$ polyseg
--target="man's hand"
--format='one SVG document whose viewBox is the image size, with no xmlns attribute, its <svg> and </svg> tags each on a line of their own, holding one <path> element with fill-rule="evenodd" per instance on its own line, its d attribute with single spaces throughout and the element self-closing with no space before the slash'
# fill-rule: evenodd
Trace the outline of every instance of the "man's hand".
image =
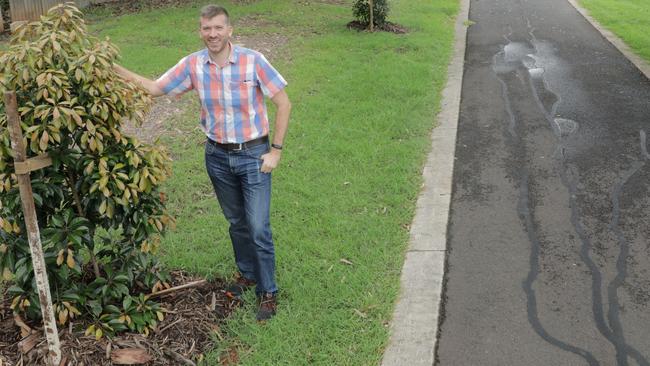
<svg viewBox="0 0 650 366">
<path fill-rule="evenodd" d="M 270 152 L 262 155 L 260 158 L 262 159 L 263 163 L 261 168 L 261 172 L 266 173 L 271 173 L 277 166 L 280 160 L 281 156 L 281 150 L 279 150 L 272 148 Z"/>
<path fill-rule="evenodd" d="M 146 90 L 154 97 L 158 97 L 164 95 L 164 91 L 159 87 L 155 81 L 149 79 L 139 75 L 117 64 L 114 64 L 113 67 L 116 73 L 125 79 L 139 84 Z"/>
</svg>

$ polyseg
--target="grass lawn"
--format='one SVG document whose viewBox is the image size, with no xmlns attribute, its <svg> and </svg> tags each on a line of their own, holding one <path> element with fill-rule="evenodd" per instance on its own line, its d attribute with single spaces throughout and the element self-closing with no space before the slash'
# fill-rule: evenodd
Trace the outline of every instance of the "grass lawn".
<svg viewBox="0 0 650 366">
<path fill-rule="evenodd" d="M 388 326 L 398 291 L 400 271 L 409 235 L 408 231 L 421 185 L 421 173 L 451 51 L 454 19 L 459 7 L 456 0 L 393 0 L 390 20 L 408 27 L 407 35 L 357 32 L 344 27 L 351 18 L 351 1 L 260 0 L 256 1 L 224 1 L 235 21 L 235 32 L 251 37 L 280 37 L 287 38 L 273 63 L 289 82 L 288 92 L 294 107 L 280 167 L 274 173 L 272 219 L 277 255 L 277 276 L 281 290 L 278 316 L 263 326 L 255 323 L 253 305 L 241 307 L 221 330 L 226 339 L 208 356 L 206 364 L 215 366 L 222 351 L 235 347 L 241 365 L 377 365 L 388 340 Z M 174 157 L 174 175 L 165 185 L 170 208 L 177 218 L 177 228 L 163 240 L 164 262 L 171 268 L 182 268 L 207 276 L 229 277 L 236 271 L 226 225 L 204 170 L 201 132 L 197 128 L 198 112 L 196 102 L 183 105 L 187 110 L 171 120 L 162 142 L 170 147 Z M 92 14 L 92 30 L 102 37 L 107 36 L 121 48 L 124 66 L 148 76 L 159 75 L 187 54 L 202 48 L 196 32 L 198 8 L 204 3 L 200 2 L 180 8 L 154 10 L 117 17 Z M 252 305 L 254 295 L 248 293 L 247 302 Z"/>
<path fill-rule="evenodd" d="M 579 0 L 580 4 L 589 11 L 590 15 L 596 19 L 601 24 L 606 27 L 617 35 L 639 55 L 650 63 L 650 1 L 644 0 Z"/>
</svg>

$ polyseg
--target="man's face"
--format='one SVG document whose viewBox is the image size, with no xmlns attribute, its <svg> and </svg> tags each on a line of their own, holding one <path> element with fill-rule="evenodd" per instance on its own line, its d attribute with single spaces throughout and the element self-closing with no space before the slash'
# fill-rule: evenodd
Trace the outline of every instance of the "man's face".
<svg viewBox="0 0 650 366">
<path fill-rule="evenodd" d="M 200 18 L 200 36 L 210 53 L 215 54 L 219 53 L 227 48 L 228 43 L 232 35 L 233 27 L 229 25 L 227 17 L 223 14 L 221 14 L 209 19 L 205 18 Z"/>
</svg>

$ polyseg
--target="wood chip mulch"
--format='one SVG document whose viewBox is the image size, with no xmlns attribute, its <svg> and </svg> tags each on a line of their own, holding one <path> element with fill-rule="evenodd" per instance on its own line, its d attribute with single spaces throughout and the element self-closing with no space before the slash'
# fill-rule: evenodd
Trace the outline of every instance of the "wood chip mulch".
<svg viewBox="0 0 650 366">
<path fill-rule="evenodd" d="M 374 27 L 375 31 L 383 31 L 392 33 L 397 34 L 404 34 L 408 33 L 408 29 L 400 24 L 389 22 L 385 22 L 384 24 Z M 363 23 L 357 20 L 348 23 L 347 26 L 350 29 L 360 31 L 368 31 L 368 23 Z"/>
<path fill-rule="evenodd" d="M 159 299 L 166 312 L 165 318 L 148 337 L 132 333 L 125 333 L 110 339 L 105 337 L 98 341 L 93 337 L 83 335 L 87 325 L 76 323 L 59 330 L 63 358 L 61 366 L 93 366 L 122 364 L 161 365 L 194 365 L 203 358 L 204 353 L 214 348 L 214 342 L 223 339 L 220 327 L 224 319 L 240 304 L 226 297 L 224 292 L 225 282 L 216 279 L 197 287 L 177 291 L 163 296 Z M 47 351 L 47 344 L 41 328 L 28 324 L 34 330 L 28 335 L 22 338 L 20 329 L 15 323 L 13 314 L 9 307 L 10 299 L 4 296 L 4 300 L 0 305 L 0 365 L 7 366 L 45 365 L 45 355 Z M 180 271 L 172 271 L 173 287 L 201 279 Z"/>
</svg>

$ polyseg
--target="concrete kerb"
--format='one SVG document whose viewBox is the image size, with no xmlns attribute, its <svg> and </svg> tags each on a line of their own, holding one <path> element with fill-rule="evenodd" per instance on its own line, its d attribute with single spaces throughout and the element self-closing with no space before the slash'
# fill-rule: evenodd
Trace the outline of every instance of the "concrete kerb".
<svg viewBox="0 0 650 366">
<path fill-rule="evenodd" d="M 455 23 L 455 39 L 453 55 L 449 65 L 447 83 L 442 93 L 441 110 L 437 117 L 437 126 L 432 133 L 431 138 L 432 148 L 423 171 L 424 185 L 417 202 L 415 215 L 411 229 L 410 241 L 401 275 L 401 291 L 392 319 L 390 340 L 382 358 L 382 366 L 432 366 L 434 362 L 439 320 L 439 315 L 446 251 L 447 225 L 450 205 L 457 126 L 459 113 L 465 54 L 469 8 L 469 0 L 460 0 L 461 9 Z"/>
<path fill-rule="evenodd" d="M 604 37 L 615 47 L 631 62 L 650 80 L 650 65 L 643 59 L 634 53 L 625 42 L 613 33 L 604 27 L 597 21 L 589 15 L 588 11 L 580 6 L 577 0 L 567 0 L 600 34 Z"/>
</svg>

